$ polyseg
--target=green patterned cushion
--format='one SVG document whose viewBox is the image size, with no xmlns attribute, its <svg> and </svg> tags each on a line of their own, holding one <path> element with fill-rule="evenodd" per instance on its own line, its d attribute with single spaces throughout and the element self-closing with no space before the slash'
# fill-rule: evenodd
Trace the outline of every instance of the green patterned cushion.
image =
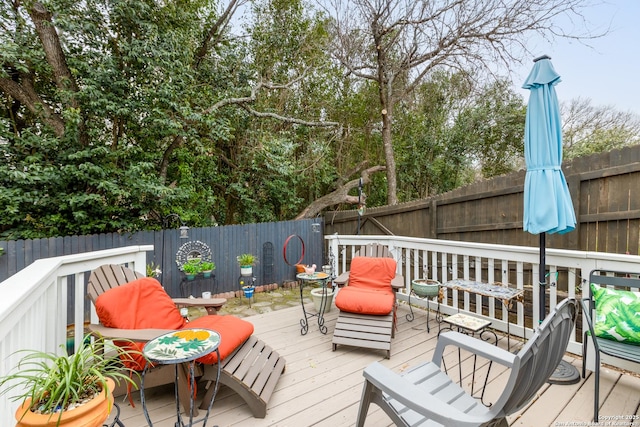
<svg viewBox="0 0 640 427">
<path fill-rule="evenodd" d="M 634 292 L 610 289 L 591 284 L 595 306 L 596 315 L 594 327 L 596 336 L 617 341 L 635 345 L 640 345 L 640 296 Z"/>
</svg>

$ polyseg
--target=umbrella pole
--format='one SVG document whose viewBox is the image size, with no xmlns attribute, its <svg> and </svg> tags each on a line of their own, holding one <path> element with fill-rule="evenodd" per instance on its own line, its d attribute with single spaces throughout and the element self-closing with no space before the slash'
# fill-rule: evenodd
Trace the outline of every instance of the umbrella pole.
<svg viewBox="0 0 640 427">
<path fill-rule="evenodd" d="M 539 270 L 539 290 L 540 296 L 539 300 L 540 304 L 539 309 L 539 323 L 543 323 L 542 322 L 546 316 L 546 288 L 546 232 L 540 233 Z"/>
</svg>

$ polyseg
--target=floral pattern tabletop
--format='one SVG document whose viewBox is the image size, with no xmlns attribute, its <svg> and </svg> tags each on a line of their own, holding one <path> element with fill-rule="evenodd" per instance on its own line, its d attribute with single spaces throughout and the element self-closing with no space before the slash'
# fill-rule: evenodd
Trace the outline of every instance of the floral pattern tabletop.
<svg viewBox="0 0 640 427">
<path fill-rule="evenodd" d="M 323 280 L 328 278 L 328 274 L 323 272 L 315 272 L 310 274 L 308 273 L 300 273 L 296 275 L 297 278 L 301 280 Z"/>
<path fill-rule="evenodd" d="M 212 330 L 191 328 L 170 332 L 157 337 L 148 342 L 143 348 L 143 352 L 146 357 L 153 362 L 167 364 L 181 363 L 191 361 L 215 351 L 220 343 L 220 336 L 218 332 Z"/>
</svg>

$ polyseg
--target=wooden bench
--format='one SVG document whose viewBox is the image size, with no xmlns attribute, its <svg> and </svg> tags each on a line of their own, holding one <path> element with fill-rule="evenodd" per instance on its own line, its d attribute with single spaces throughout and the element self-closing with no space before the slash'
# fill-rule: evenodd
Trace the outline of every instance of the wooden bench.
<svg viewBox="0 0 640 427">
<path fill-rule="evenodd" d="M 620 288 L 636 292 L 640 292 L 640 273 L 618 272 L 595 270 L 590 273 L 589 282 L 589 296 L 581 300 L 582 309 L 588 326 L 585 330 L 583 336 L 583 357 L 582 378 L 586 376 L 586 369 L 589 337 L 595 349 L 595 363 L 594 422 L 598 422 L 599 414 L 599 387 L 600 353 L 605 355 L 635 363 L 640 363 L 640 346 L 596 336 L 596 325 L 594 321 L 596 312 L 596 305 L 594 299 L 594 290 L 592 284 L 598 287 L 605 287 L 620 290 Z"/>
</svg>

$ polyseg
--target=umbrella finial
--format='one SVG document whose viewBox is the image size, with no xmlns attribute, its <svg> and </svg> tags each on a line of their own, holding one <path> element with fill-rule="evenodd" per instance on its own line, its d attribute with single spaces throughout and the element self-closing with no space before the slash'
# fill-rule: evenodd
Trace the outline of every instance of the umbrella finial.
<svg viewBox="0 0 640 427">
<path fill-rule="evenodd" d="M 550 61 L 551 57 L 545 54 L 543 55 L 538 57 L 534 59 L 533 60 L 534 63 L 540 60 L 545 59 L 549 59 Z"/>
</svg>

